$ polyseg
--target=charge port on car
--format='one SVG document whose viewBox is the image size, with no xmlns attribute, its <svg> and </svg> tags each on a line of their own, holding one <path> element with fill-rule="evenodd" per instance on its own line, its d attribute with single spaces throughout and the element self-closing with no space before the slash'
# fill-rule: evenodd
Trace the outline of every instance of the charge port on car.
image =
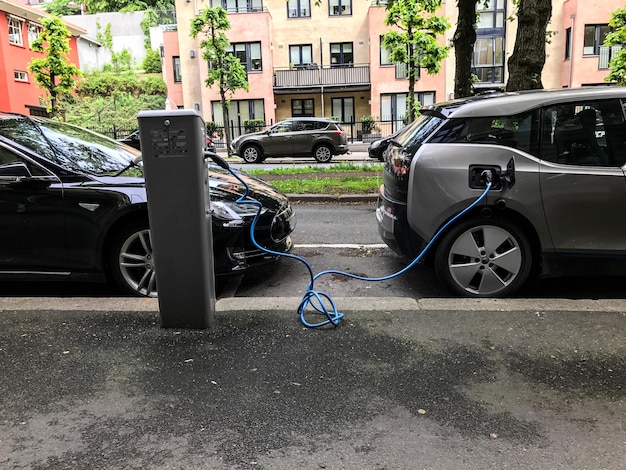
<svg viewBox="0 0 626 470">
<path fill-rule="evenodd" d="M 499 166 L 479 165 L 470 165 L 469 170 L 469 185 L 470 189 L 485 189 L 487 186 L 487 180 L 484 173 L 487 169 L 493 175 L 492 190 L 502 190 L 502 185 L 499 176 L 502 170 Z"/>
</svg>

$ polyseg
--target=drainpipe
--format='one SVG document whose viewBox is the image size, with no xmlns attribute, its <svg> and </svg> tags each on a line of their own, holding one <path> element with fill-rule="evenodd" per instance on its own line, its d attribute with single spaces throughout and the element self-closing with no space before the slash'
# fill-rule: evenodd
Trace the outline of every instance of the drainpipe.
<svg viewBox="0 0 626 470">
<path fill-rule="evenodd" d="M 573 56 L 574 49 L 573 44 L 574 46 L 574 41 L 575 33 L 574 29 L 575 23 L 575 14 L 570 15 L 571 22 L 570 31 L 571 29 L 571 34 L 569 48 L 569 57 L 570 61 L 569 65 L 568 88 L 572 88 L 572 78 L 573 68 L 574 54 Z"/>
</svg>

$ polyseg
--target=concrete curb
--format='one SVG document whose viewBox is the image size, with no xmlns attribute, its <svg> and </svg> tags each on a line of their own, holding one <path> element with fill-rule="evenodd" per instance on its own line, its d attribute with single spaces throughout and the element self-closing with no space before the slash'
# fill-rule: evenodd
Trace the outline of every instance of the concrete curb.
<svg viewBox="0 0 626 470">
<path fill-rule="evenodd" d="M 626 299 L 480 299 L 454 298 L 430 298 L 414 299 L 406 297 L 337 297 L 332 299 L 340 312 L 376 312 L 381 313 L 393 311 L 465 311 L 469 312 L 498 311 L 502 312 L 527 311 L 615 312 L 626 313 Z M 158 312 L 158 300 L 153 298 L 66 298 L 44 297 L 0 297 L 0 311 L 83 311 L 88 312 L 97 311 L 120 312 Z M 223 313 L 233 311 L 285 311 L 296 312 L 302 299 L 295 297 L 230 297 L 217 300 L 216 311 Z"/>
</svg>

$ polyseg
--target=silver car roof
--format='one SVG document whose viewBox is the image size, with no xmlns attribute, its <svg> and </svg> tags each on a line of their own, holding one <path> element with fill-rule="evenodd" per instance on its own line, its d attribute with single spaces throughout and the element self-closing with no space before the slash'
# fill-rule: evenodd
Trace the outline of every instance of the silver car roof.
<svg viewBox="0 0 626 470">
<path fill-rule="evenodd" d="M 606 86 L 598 86 L 569 89 L 547 90 L 532 90 L 516 92 L 499 92 L 486 94 L 439 103 L 421 108 L 425 113 L 432 112 L 440 113 L 449 118 L 459 118 L 483 116 L 509 116 L 532 110 L 541 106 L 572 101 L 592 99 L 626 98 L 626 87 Z"/>
</svg>

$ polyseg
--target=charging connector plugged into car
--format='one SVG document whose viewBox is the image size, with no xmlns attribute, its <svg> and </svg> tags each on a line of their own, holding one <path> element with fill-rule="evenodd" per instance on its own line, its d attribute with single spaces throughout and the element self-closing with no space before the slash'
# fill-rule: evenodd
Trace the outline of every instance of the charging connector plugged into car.
<svg viewBox="0 0 626 470">
<path fill-rule="evenodd" d="M 515 183 L 515 169 L 514 160 L 511 158 L 504 170 L 501 167 L 493 165 L 470 165 L 469 170 L 469 187 L 472 189 L 484 190 L 490 182 L 492 185 L 492 190 L 502 190 L 504 185 L 508 189 L 512 187 Z"/>
</svg>

